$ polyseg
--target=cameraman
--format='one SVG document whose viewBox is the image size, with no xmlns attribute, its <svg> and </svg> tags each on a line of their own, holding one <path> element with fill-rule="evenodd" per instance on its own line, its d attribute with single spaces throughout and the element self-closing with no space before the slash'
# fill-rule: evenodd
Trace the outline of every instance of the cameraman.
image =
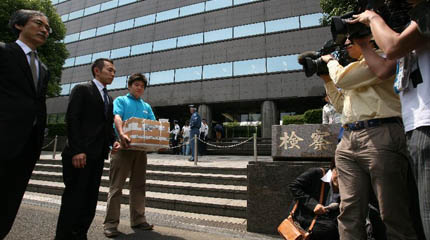
<svg viewBox="0 0 430 240">
<path fill-rule="evenodd" d="M 322 60 L 327 63 L 329 74 L 320 76 L 324 79 L 327 94 L 338 111 L 342 113 L 342 120 L 345 130 L 341 141 L 338 145 L 335 156 L 339 175 L 339 187 L 341 198 L 341 213 L 338 218 L 340 239 L 345 240 L 361 240 L 366 238 L 365 221 L 368 212 L 369 194 L 373 189 L 380 207 L 381 217 L 385 225 L 388 239 L 417 239 L 408 209 L 409 205 L 408 192 L 406 182 L 408 163 L 406 144 L 400 117 L 400 100 L 393 90 L 394 73 L 396 62 L 382 57 L 376 53 L 369 37 L 359 39 L 347 40 L 345 46 L 349 56 L 357 60 L 344 67 L 330 55 L 321 56 Z"/>
<path fill-rule="evenodd" d="M 373 11 L 368 10 L 358 15 L 351 23 L 361 22 L 369 26 L 377 43 L 390 59 L 394 59 L 405 56 L 399 63 L 414 56 L 417 60 L 418 69 L 402 69 L 402 73 L 411 72 L 405 82 L 403 89 L 399 94 L 401 99 L 403 120 L 405 125 L 405 131 L 407 136 L 409 151 L 412 158 L 412 166 L 418 189 L 421 217 L 426 237 L 430 239 L 430 143 L 430 32 L 430 2 L 423 0 L 414 1 L 409 1 L 413 6 L 411 13 L 411 18 L 414 19 L 406 29 L 400 33 L 393 31 L 378 14 Z"/>
</svg>

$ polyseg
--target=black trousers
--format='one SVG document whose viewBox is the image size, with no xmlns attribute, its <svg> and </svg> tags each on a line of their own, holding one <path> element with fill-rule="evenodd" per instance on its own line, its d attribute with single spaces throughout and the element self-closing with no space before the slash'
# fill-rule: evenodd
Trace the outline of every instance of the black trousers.
<svg viewBox="0 0 430 240">
<path fill-rule="evenodd" d="M 87 239 L 86 235 L 95 215 L 101 178 L 103 170 L 104 159 L 103 155 L 98 158 L 87 158 L 85 167 L 79 169 L 73 167 L 71 158 L 67 157 L 63 157 L 63 177 L 65 188 L 62 198 L 61 205 L 56 232 L 56 239 Z"/>
<path fill-rule="evenodd" d="M 29 139 L 28 138 L 24 149 L 19 155 L 11 159 L 2 159 L 0 170 L 0 187 L 5 195 L 0 196 L 0 239 L 4 239 L 11 229 L 17 213 L 30 178 L 35 165 L 40 156 L 40 140 L 38 136 L 36 128 L 33 129 Z"/>
</svg>

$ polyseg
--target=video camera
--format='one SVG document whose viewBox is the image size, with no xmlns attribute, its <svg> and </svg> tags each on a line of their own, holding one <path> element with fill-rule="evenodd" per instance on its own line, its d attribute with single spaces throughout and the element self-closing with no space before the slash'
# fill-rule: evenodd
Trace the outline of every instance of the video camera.
<svg viewBox="0 0 430 240">
<path fill-rule="evenodd" d="M 372 10 L 378 13 L 391 28 L 397 32 L 401 32 L 409 22 L 410 18 L 408 12 L 411 8 L 410 4 L 405 0 L 393 0 L 389 1 L 379 0 L 357 0 L 357 4 L 354 11 L 341 16 L 332 16 L 331 31 L 333 39 L 337 44 L 343 44 L 348 36 L 351 39 L 364 37 L 371 34 L 370 28 L 361 23 L 350 24 L 347 20 L 352 20 L 354 15 L 360 14 L 366 10 Z"/>
<path fill-rule="evenodd" d="M 309 77 L 316 73 L 317 75 L 328 74 L 328 70 L 327 65 L 323 60 L 322 62 L 321 56 L 329 54 L 334 52 L 335 57 L 339 60 L 340 64 L 345 66 L 346 65 L 353 61 L 352 60 L 347 53 L 343 45 L 336 44 L 333 40 L 328 40 L 320 50 L 316 52 L 314 51 L 308 51 L 303 53 L 298 56 L 298 61 L 303 67 L 306 77 Z"/>
<path fill-rule="evenodd" d="M 321 50 L 317 51 L 308 51 L 303 53 L 298 56 L 298 61 L 303 67 L 306 77 L 309 77 L 316 73 L 317 75 L 328 74 L 327 64 L 319 57 L 332 53 L 342 66 L 345 66 L 354 61 L 348 54 L 344 46 L 344 44 L 347 38 L 351 39 L 364 37 L 371 34 L 370 28 L 361 23 L 349 24 L 348 20 L 352 19 L 353 15 L 358 14 L 368 9 L 373 9 L 382 17 L 393 30 L 400 32 L 406 27 L 410 20 L 408 12 L 411 7 L 406 0 L 393 0 L 389 1 L 379 0 L 357 0 L 357 4 L 354 11 L 341 16 L 332 16 L 331 31 L 333 39 L 326 42 Z"/>
</svg>

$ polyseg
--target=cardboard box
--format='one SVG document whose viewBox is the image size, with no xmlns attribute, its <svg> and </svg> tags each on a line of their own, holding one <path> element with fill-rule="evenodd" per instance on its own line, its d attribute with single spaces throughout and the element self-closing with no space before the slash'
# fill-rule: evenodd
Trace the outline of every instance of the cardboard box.
<svg viewBox="0 0 430 240">
<path fill-rule="evenodd" d="M 149 151 L 156 151 L 160 149 L 164 149 L 169 148 L 169 139 L 170 123 L 166 120 L 155 121 L 146 119 L 136 118 L 130 118 L 124 123 L 123 130 L 126 135 L 130 137 L 131 141 L 130 145 L 130 149 L 136 150 Z"/>
</svg>

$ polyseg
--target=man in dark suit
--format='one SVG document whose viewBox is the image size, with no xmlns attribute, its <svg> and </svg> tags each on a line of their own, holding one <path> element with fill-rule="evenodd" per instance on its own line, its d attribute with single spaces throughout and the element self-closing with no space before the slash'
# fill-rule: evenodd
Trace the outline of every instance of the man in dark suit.
<svg viewBox="0 0 430 240">
<path fill-rule="evenodd" d="M 116 71 L 112 61 L 108 59 L 97 59 L 93 64 L 91 68 L 94 78 L 92 81 L 75 86 L 70 94 L 66 117 L 68 136 L 68 142 L 62 154 L 63 172 L 63 177 L 65 188 L 62 198 L 62 202 L 56 232 L 56 239 L 87 239 L 87 232 L 95 215 L 101 178 L 103 170 L 104 160 L 108 158 L 110 148 L 113 144 L 113 151 L 119 150 L 119 143 L 115 141 L 115 137 L 113 129 L 113 110 L 112 99 L 107 93 L 106 86 L 112 83 Z"/>
<path fill-rule="evenodd" d="M 0 240 L 8 234 L 12 226 L 36 162 L 39 159 L 43 140 L 46 120 L 46 95 L 49 73 L 45 65 L 39 61 L 36 49 L 45 43 L 50 31 L 48 19 L 42 12 L 30 10 L 19 10 L 11 16 L 9 25 L 18 38 L 16 42 L 7 44 L 0 42 L 0 131 L 2 135 L 0 139 L 0 151 L 2 155 L 0 170 L 0 188 L 2 192 L 0 199 Z"/>
</svg>

